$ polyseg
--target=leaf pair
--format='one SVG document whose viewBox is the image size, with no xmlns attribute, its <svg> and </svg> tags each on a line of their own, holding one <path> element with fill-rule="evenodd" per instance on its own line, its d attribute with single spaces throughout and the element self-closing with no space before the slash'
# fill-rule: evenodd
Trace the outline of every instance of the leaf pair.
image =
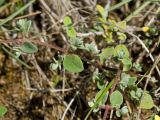
<svg viewBox="0 0 160 120">
<path fill-rule="evenodd" d="M 118 57 L 118 59 L 125 59 L 129 58 L 129 52 L 126 46 L 121 44 L 119 46 L 118 44 L 115 48 L 113 47 L 108 47 L 102 50 L 102 51 L 99 55 L 101 63 L 103 63 L 103 61 L 111 57 Z"/>
<path fill-rule="evenodd" d="M 76 34 L 77 34 L 75 29 L 74 29 L 72 21 L 70 17 L 69 16 L 65 16 L 64 21 L 63 19 L 63 23 L 66 28 L 67 35 L 71 38 L 76 38 Z"/>
</svg>

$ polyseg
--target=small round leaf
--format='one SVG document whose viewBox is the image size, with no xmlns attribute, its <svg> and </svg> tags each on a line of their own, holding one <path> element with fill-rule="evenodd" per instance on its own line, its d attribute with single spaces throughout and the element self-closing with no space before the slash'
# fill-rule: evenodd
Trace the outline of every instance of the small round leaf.
<svg viewBox="0 0 160 120">
<path fill-rule="evenodd" d="M 151 109 L 154 105 L 151 95 L 149 94 L 145 91 L 142 97 L 140 105 L 140 108 L 145 109 Z"/>
<path fill-rule="evenodd" d="M 67 29 L 67 35 L 71 38 L 76 38 L 76 34 L 77 34 L 74 28 L 75 27 L 69 27 L 71 28 Z"/>
<path fill-rule="evenodd" d="M 116 90 L 116 91 L 113 92 L 110 97 L 110 102 L 113 108 L 114 107 L 118 107 L 119 108 L 123 102 L 123 97 L 121 93 L 120 92 Z"/>
<path fill-rule="evenodd" d="M 129 58 L 129 52 L 126 46 L 121 44 L 119 46 L 118 44 L 115 48 L 114 53 L 114 57 L 118 57 L 120 59 Z"/>
<path fill-rule="evenodd" d="M 72 23 L 72 21 L 70 17 L 69 16 L 65 16 L 65 18 L 63 20 L 64 25 L 67 26 L 71 25 Z"/>
<path fill-rule="evenodd" d="M 31 42 L 27 41 L 28 42 L 24 42 L 24 43 L 20 48 L 21 51 L 27 53 L 31 54 L 32 53 L 36 53 L 38 50 L 37 46 L 35 45 Z"/>
<path fill-rule="evenodd" d="M 66 70 L 70 72 L 80 72 L 84 70 L 83 64 L 79 56 L 75 55 L 66 55 L 64 58 L 63 65 Z"/>
</svg>

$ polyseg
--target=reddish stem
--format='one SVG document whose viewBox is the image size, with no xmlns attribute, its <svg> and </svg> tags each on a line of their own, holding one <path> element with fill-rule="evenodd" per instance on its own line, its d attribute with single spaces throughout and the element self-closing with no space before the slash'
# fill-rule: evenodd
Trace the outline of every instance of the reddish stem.
<svg viewBox="0 0 160 120">
<path fill-rule="evenodd" d="M 112 106 L 106 105 L 105 107 L 105 111 L 103 116 L 103 120 L 106 120 L 109 112 L 112 108 L 110 107 Z"/>
</svg>

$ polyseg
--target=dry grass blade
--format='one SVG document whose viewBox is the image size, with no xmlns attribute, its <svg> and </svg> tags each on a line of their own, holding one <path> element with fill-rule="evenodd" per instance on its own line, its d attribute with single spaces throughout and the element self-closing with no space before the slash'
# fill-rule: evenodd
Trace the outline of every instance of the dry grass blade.
<svg viewBox="0 0 160 120">
<path fill-rule="evenodd" d="M 23 11 L 37 0 L 32 0 L 30 1 L 25 5 L 17 11 L 16 12 L 12 14 L 1 22 L 0 21 L 0 26 L 1 26 L 13 19 L 15 17 Z"/>
</svg>

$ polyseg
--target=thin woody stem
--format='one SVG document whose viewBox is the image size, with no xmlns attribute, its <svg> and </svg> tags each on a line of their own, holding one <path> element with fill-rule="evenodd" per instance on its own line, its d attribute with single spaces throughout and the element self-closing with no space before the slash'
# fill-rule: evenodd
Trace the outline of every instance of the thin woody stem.
<svg viewBox="0 0 160 120">
<path fill-rule="evenodd" d="M 43 46 L 57 50 L 64 53 L 67 52 L 67 49 L 59 47 L 59 46 L 53 44 L 49 44 L 44 42 L 42 42 L 38 40 L 33 40 L 31 39 L 30 41 L 38 45 Z M 0 43 L 7 44 L 15 44 L 13 43 L 23 44 L 25 41 L 23 39 L 9 40 L 1 40 L 0 38 Z"/>
</svg>

